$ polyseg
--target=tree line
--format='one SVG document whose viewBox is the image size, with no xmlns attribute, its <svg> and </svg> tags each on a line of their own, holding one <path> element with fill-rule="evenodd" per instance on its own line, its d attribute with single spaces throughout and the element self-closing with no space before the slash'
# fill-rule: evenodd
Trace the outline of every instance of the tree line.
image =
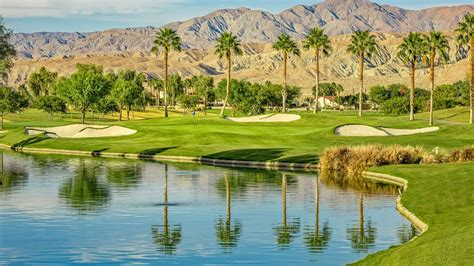
<svg viewBox="0 0 474 266">
<path fill-rule="evenodd" d="M 101 67 L 89 65 L 78 65 L 76 72 L 69 77 L 61 78 L 57 86 L 58 94 L 60 98 L 68 102 L 81 112 L 84 120 L 86 111 L 95 107 L 104 111 L 115 108 L 119 110 L 121 119 L 122 109 L 126 108 L 128 117 L 130 109 L 147 101 L 148 96 L 143 87 L 145 77 L 141 74 L 131 70 L 124 70 L 118 74 L 104 74 Z M 435 67 L 448 60 L 448 56 L 450 47 L 446 36 L 440 32 L 434 31 L 427 34 L 413 32 L 404 38 L 402 43 L 398 48 L 397 57 L 409 68 L 410 78 L 409 106 L 410 120 L 414 120 L 416 88 L 415 77 L 415 70 L 421 67 L 428 67 L 430 71 L 430 89 L 428 98 L 430 115 L 429 124 L 433 124 L 434 93 L 435 85 Z M 197 97 L 186 94 L 180 98 L 179 92 L 181 77 L 174 75 L 169 76 L 169 55 L 171 51 L 181 52 L 181 40 L 176 31 L 168 28 L 160 29 L 157 34 L 151 51 L 158 55 L 162 53 L 164 57 L 164 81 L 155 80 L 150 83 L 154 88 L 163 88 L 165 117 L 168 116 L 169 97 L 172 107 L 179 98 L 184 105 L 189 107 L 197 102 Z M 244 54 L 238 37 L 229 32 L 223 32 L 216 42 L 215 53 L 220 59 L 225 59 L 227 64 L 227 76 L 225 80 L 225 92 L 219 92 L 223 103 L 220 116 L 224 116 L 227 107 L 246 109 L 250 113 L 258 113 L 256 106 L 240 103 L 235 103 L 235 99 L 241 99 L 243 95 L 236 95 L 243 83 L 246 89 L 245 93 L 252 91 L 256 96 L 263 87 L 267 88 L 272 86 L 263 86 L 251 85 L 242 81 L 232 81 L 232 56 Z M 359 59 L 360 86 L 358 98 L 358 113 L 362 116 L 363 105 L 364 77 L 365 62 L 377 52 L 377 39 L 367 31 L 358 30 L 352 34 L 347 50 Z M 327 34 L 320 28 L 313 28 L 302 42 L 302 47 L 307 50 L 313 49 L 315 58 L 315 90 L 312 107 L 315 113 L 318 112 L 318 102 L 320 91 L 320 57 L 332 52 L 331 43 Z M 282 57 L 282 85 L 278 85 L 281 111 L 287 112 L 288 97 L 291 93 L 291 86 L 287 86 L 287 61 L 289 56 L 300 56 L 301 51 L 298 44 L 287 34 L 281 34 L 273 46 L 275 50 L 280 52 Z M 457 29 L 459 49 L 473 49 L 474 41 L 474 14 L 466 14 L 460 22 Z M 2 20 L 1 27 L 1 44 L 7 48 L 1 49 L 0 68 L 1 74 L 4 80 L 16 51 L 7 41 L 12 31 L 5 28 Z M 474 123 L 474 54 L 471 50 L 469 106 L 470 104 L 470 123 Z M 40 104 L 53 105 L 57 107 L 63 106 L 57 98 L 50 97 L 37 102 Z M 0 113 L 6 112 L 20 109 L 1 107 Z M 38 94 L 38 88 L 28 86 L 34 95 Z M 266 104 L 272 106 L 276 102 L 266 99 Z M 202 81 L 201 87 L 206 87 L 202 77 L 196 79 Z M 118 106 L 111 104 L 111 97 Z M 100 99 L 101 103 L 96 103 L 94 99 Z M 41 97 L 53 96 L 48 93 Z M 220 84 L 217 88 L 223 88 L 224 84 Z M 205 101 L 210 100 L 207 94 Z M 49 87 L 42 90 L 48 91 Z"/>
</svg>

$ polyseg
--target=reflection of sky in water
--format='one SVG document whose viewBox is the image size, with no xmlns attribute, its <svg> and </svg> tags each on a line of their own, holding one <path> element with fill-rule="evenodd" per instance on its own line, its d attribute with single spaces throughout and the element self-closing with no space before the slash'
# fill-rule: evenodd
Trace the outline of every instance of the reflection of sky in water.
<svg viewBox="0 0 474 266">
<path fill-rule="evenodd" d="M 348 238 L 347 228 L 359 227 L 359 192 L 319 185 L 319 223 L 320 231 L 327 221 L 331 231 L 328 247 L 319 253 L 311 253 L 305 245 L 304 233 L 314 231 L 315 222 L 314 189 L 314 174 L 288 173 L 287 198 L 287 223 L 298 217 L 300 225 L 284 250 L 278 246 L 274 229 L 282 225 L 281 173 L 258 171 L 232 170 L 192 165 L 168 165 L 168 222 L 170 229 L 179 225 L 181 229 L 181 238 L 173 255 L 165 255 L 159 252 L 153 238 L 152 226 L 162 229 L 164 222 L 164 165 L 157 163 L 74 158 L 54 159 L 9 154 L 4 156 L 4 170 L 8 165 L 19 164 L 28 175 L 22 184 L 17 184 L 8 191 L 0 193 L 0 263 L 13 261 L 22 262 L 137 262 L 224 263 L 303 263 L 318 262 L 332 264 L 344 264 L 364 257 L 367 253 L 355 253 Z M 410 236 L 411 226 L 394 210 L 396 195 L 370 195 L 364 197 L 364 224 L 370 221 L 377 231 L 374 246 L 370 248 L 370 252 L 383 249 L 406 240 Z M 77 180 L 82 166 L 85 178 L 97 177 L 94 182 L 72 188 L 78 196 L 74 202 L 81 204 L 90 204 L 84 198 L 94 201 L 103 194 L 91 190 L 97 184 L 108 190 L 108 198 L 103 205 L 83 211 L 74 208 L 67 199 L 59 197 L 62 187 L 70 180 Z M 231 193 L 231 226 L 240 223 L 241 231 L 235 246 L 230 248 L 221 248 L 216 237 L 216 225 L 220 220 L 224 226 L 227 218 L 226 193 L 224 173 L 228 175 Z"/>
</svg>

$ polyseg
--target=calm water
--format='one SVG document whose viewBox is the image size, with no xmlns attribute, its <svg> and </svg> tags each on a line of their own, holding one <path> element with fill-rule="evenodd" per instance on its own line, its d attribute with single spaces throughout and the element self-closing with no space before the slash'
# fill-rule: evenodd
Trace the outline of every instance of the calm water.
<svg viewBox="0 0 474 266">
<path fill-rule="evenodd" d="M 133 263 L 226 264 L 256 264 L 315 263 L 337 265 L 358 260 L 370 253 L 407 241 L 415 234 L 410 224 L 395 211 L 396 189 L 389 187 L 375 187 L 362 193 L 355 190 L 327 186 L 317 180 L 315 174 L 226 169 L 194 165 L 168 165 L 151 162 L 30 156 L 8 153 L 0 154 L 2 163 L 0 195 L 0 264 L 17 263 Z"/>
</svg>

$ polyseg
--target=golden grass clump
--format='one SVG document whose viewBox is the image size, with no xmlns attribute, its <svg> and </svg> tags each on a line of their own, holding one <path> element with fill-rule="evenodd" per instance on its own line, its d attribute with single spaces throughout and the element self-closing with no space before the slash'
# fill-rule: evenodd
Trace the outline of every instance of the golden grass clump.
<svg viewBox="0 0 474 266">
<path fill-rule="evenodd" d="M 324 150 L 320 160 L 321 179 L 342 184 L 352 181 L 361 180 L 362 172 L 371 167 L 394 164 L 420 164 L 426 153 L 421 147 L 403 146 L 396 145 L 392 146 L 374 145 L 364 145 L 360 146 L 346 146 L 332 147 Z"/>
<path fill-rule="evenodd" d="M 465 162 L 474 161 L 474 145 L 472 145 L 467 147 L 453 151 L 450 157 L 449 158 L 449 162 Z"/>
</svg>

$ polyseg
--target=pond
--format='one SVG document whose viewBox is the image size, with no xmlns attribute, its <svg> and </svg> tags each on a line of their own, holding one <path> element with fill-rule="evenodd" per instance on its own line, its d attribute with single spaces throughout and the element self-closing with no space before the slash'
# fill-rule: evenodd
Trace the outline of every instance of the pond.
<svg viewBox="0 0 474 266">
<path fill-rule="evenodd" d="M 229 169 L 190 164 L 165 164 L 154 162 L 68 157 L 35 156 L 0 152 L 2 184 L 0 188 L 0 264 L 17 263 L 139 263 L 220 264 L 316 264 L 340 265 L 362 259 L 366 255 L 407 241 L 416 235 L 416 231 L 395 209 L 397 188 L 372 184 L 362 191 L 323 184 L 315 174 L 256 170 Z"/>
</svg>

